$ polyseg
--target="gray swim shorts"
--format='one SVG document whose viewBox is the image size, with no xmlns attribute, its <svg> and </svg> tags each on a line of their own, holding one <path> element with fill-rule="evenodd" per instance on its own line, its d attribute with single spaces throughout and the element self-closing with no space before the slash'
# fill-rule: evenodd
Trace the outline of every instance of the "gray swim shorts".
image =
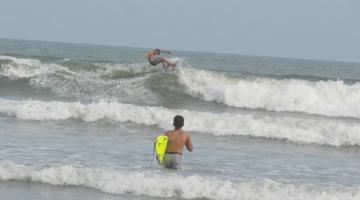
<svg viewBox="0 0 360 200">
<path fill-rule="evenodd" d="M 160 63 L 161 61 L 161 57 L 159 56 L 157 56 L 151 60 L 150 63 L 152 65 L 156 65 Z"/>
<path fill-rule="evenodd" d="M 182 157 L 182 155 L 178 154 L 168 153 L 167 152 L 164 156 L 163 164 L 165 168 L 172 169 L 176 169 L 174 170 L 181 169 Z"/>
</svg>

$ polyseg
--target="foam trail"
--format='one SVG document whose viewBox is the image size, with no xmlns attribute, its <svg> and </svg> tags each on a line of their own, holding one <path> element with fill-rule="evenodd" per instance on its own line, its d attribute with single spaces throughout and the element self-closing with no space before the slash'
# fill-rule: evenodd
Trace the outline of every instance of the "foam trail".
<svg viewBox="0 0 360 200">
<path fill-rule="evenodd" d="M 13 162 L 0 162 L 0 181 L 7 181 L 12 180 L 37 182 L 61 186 L 83 186 L 114 194 L 122 194 L 141 195 L 157 197 L 178 198 L 190 199 L 201 198 L 216 200 L 246 200 L 250 199 L 255 200 L 289 199 L 298 200 L 356 200 L 360 198 L 360 188 L 352 187 L 344 189 L 329 187 L 283 184 L 270 180 L 249 183 L 245 182 L 233 182 L 212 177 L 207 177 L 195 175 L 187 176 L 171 173 L 157 173 L 153 171 L 123 171 L 107 168 L 76 168 L 70 165 L 57 167 L 37 168 L 11 163 Z"/>
<path fill-rule="evenodd" d="M 93 65 L 97 67 L 97 70 L 93 71 L 88 71 L 87 67 L 83 67 L 80 62 L 77 71 L 73 71 L 64 66 L 59 64 L 49 63 L 43 63 L 37 59 L 17 58 L 18 57 L 0 55 L 0 61 L 2 61 L 0 71 L 0 76 L 3 76 L 13 78 L 29 78 L 41 75 L 54 74 L 61 72 L 63 72 L 74 75 L 79 76 L 78 78 L 82 76 L 90 78 L 94 78 L 98 79 L 105 76 L 111 76 L 112 73 L 119 71 L 129 72 L 135 74 L 141 74 L 151 72 L 153 69 L 148 67 L 148 64 L 144 63 L 118 64 L 110 64 L 96 63 Z M 63 60 L 67 61 L 70 59 L 65 59 Z"/>
<path fill-rule="evenodd" d="M 171 129 L 172 119 L 175 115 L 180 114 L 186 118 L 185 129 L 189 131 L 193 131 L 217 136 L 228 135 L 237 135 L 275 139 L 280 139 L 303 144 L 313 144 L 337 146 L 350 145 L 360 145 L 360 125 L 348 123 L 341 121 L 329 119 L 308 119 L 293 117 L 276 117 L 249 115 L 233 114 L 226 113 L 222 114 L 218 114 L 185 110 L 178 110 L 152 106 L 139 106 L 111 101 L 100 101 L 95 103 L 85 104 L 78 102 L 65 102 L 51 101 L 51 102 L 27 100 L 23 101 L 0 99 L 0 113 L 26 120 L 40 120 L 38 121 L 55 120 L 80 119 L 87 122 L 95 122 L 102 119 L 109 119 L 118 122 L 130 122 L 145 125 L 156 125 L 161 128 L 166 129 Z"/>
<path fill-rule="evenodd" d="M 45 64 L 40 62 L 39 60 L 33 59 L 18 58 L 10 56 L 6 56 L 0 55 L 0 60 L 5 61 L 11 61 L 0 64 L 0 76 L 2 76 L 9 77 L 14 79 L 23 78 L 28 78 L 40 75 L 49 74 L 55 73 L 55 72 L 59 71 L 68 73 L 72 73 L 71 71 L 66 68 L 56 64 Z"/>
<path fill-rule="evenodd" d="M 153 71 L 156 70 L 155 68 L 151 67 L 149 67 L 149 64 L 145 63 L 139 63 L 121 64 L 105 64 L 97 63 L 96 65 L 99 67 L 104 68 L 105 72 L 105 74 L 111 74 L 115 71 L 123 71 L 130 72 L 134 74 L 139 74 L 148 73 Z"/>
<path fill-rule="evenodd" d="M 199 97 L 207 101 L 212 101 L 235 107 L 240 107 L 254 109 L 263 109 L 271 111 L 283 111 L 300 112 L 330 116 L 351 117 L 360 118 L 360 82 L 353 85 L 345 85 L 342 80 L 332 81 L 320 81 L 314 82 L 303 80 L 291 79 L 279 80 L 267 78 L 258 78 L 254 79 L 229 77 L 223 73 L 212 72 L 204 70 L 199 70 L 191 68 L 183 68 L 178 72 L 179 82 L 187 87 L 187 92 L 194 97 Z"/>
<path fill-rule="evenodd" d="M 53 92 L 61 96 L 83 98 L 99 99 L 105 97 L 111 98 L 115 96 L 120 97 L 122 101 L 128 102 L 133 101 L 154 103 L 157 102 L 158 97 L 146 87 L 146 80 L 150 77 L 146 73 L 152 70 L 143 63 L 125 64 L 102 64 L 90 65 L 96 68 L 95 70 L 89 69 L 79 64 L 75 71 L 61 65 L 43 63 L 35 59 L 26 59 L 0 55 L 0 75 L 12 79 L 19 79 L 26 78 L 30 79 L 30 85 L 36 88 L 48 88 Z"/>
</svg>

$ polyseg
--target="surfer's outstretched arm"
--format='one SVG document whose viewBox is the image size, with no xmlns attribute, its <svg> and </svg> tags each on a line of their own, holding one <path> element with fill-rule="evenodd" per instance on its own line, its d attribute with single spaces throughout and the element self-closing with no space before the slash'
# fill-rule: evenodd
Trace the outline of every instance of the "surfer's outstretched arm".
<svg viewBox="0 0 360 200">
<path fill-rule="evenodd" d="M 160 51 L 168 54 L 172 54 L 171 51 L 163 49 L 159 49 Z"/>
</svg>

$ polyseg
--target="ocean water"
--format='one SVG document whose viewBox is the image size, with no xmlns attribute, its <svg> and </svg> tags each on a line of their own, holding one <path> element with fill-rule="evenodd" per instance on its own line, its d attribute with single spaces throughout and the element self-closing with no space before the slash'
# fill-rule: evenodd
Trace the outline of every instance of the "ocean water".
<svg viewBox="0 0 360 200">
<path fill-rule="evenodd" d="M 0 199 L 134 199 L 138 200 L 157 199 L 265 200 L 269 199 L 318 200 L 333 199 L 360 200 L 360 63 L 335 62 L 191 52 L 176 52 L 172 56 L 183 61 L 176 70 L 165 70 L 160 66 L 152 67 L 146 61 L 146 49 L 92 45 L 71 44 L 0 39 Z M 191 134 L 194 145 L 193 153 L 184 152 L 183 167 L 180 171 L 165 170 L 158 166 L 153 157 L 153 143 L 156 136 L 171 128 L 172 119 L 177 113 L 185 117 L 184 129 Z"/>
</svg>

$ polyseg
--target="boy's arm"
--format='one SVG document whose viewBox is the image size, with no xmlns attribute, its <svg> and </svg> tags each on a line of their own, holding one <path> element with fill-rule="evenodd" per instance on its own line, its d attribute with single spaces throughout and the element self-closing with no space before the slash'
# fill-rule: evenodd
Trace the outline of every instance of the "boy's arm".
<svg viewBox="0 0 360 200">
<path fill-rule="evenodd" d="M 185 143 L 186 147 L 190 153 L 191 151 L 192 153 L 193 147 L 192 141 L 190 135 L 188 135 L 188 136 Z"/>
</svg>

